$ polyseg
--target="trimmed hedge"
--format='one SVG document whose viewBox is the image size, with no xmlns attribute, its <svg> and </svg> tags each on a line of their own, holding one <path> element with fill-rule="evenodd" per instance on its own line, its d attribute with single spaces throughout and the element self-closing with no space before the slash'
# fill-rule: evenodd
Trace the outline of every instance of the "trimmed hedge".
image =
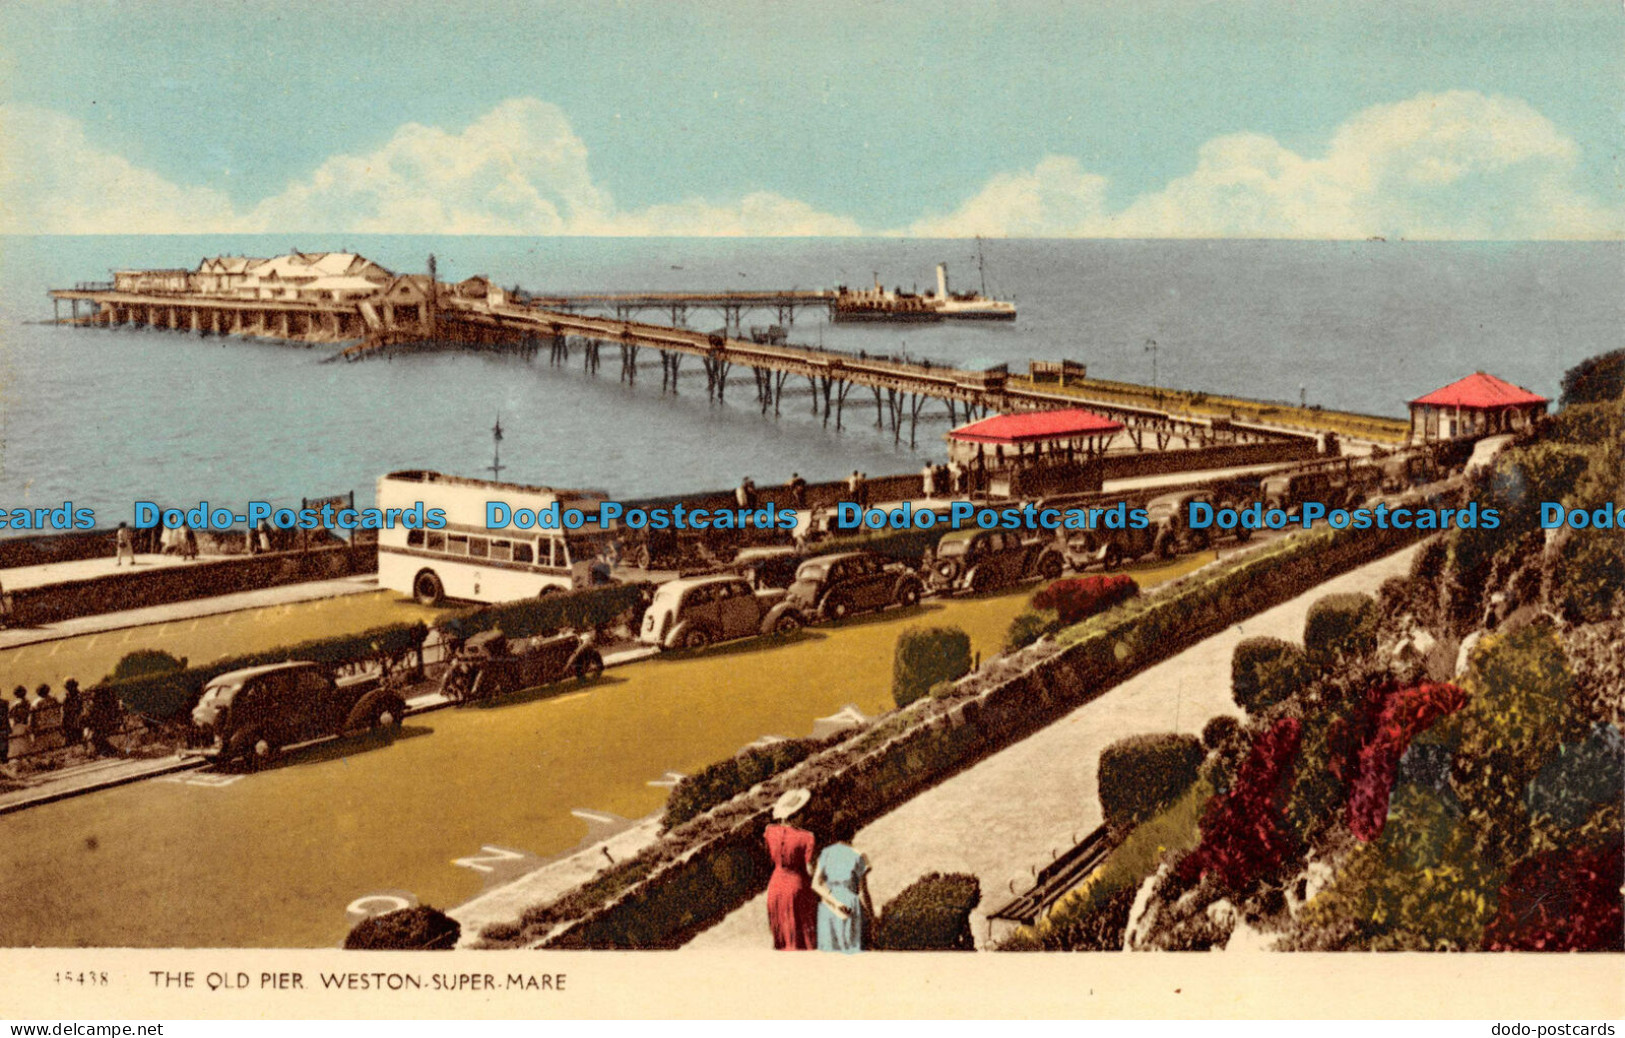
<svg viewBox="0 0 1625 1038">
<path fill-rule="evenodd" d="M 1368 655 L 1375 651 L 1378 616 L 1376 602 L 1371 596 L 1363 594 L 1333 594 L 1320 599 L 1311 606 L 1305 623 L 1304 646 L 1309 662 L 1317 668 L 1332 663 L 1338 656 L 1359 657 Z"/>
<path fill-rule="evenodd" d="M 905 951 L 973 951 L 975 947 L 970 924 L 970 914 L 982 900 L 979 880 L 973 875 L 932 873 L 911 884 L 886 905 L 880 915 L 873 944 L 876 950 Z"/>
<path fill-rule="evenodd" d="M 1307 685 L 1312 673 L 1305 651 L 1293 643 L 1267 636 L 1246 638 L 1236 646 L 1232 659 L 1232 695 L 1237 705 L 1250 715 L 1256 715 L 1290 698 Z"/>
<path fill-rule="evenodd" d="M 685 777 L 676 786 L 668 799 L 662 822 L 663 829 L 669 830 L 723 802 L 730 800 L 768 778 L 792 767 L 826 745 L 825 741 L 809 739 L 778 741 L 767 746 L 754 748 L 731 758 L 711 764 L 694 774 Z"/>
<path fill-rule="evenodd" d="M 129 711 L 160 719 L 182 715 L 196 703 L 205 684 L 218 675 L 243 668 L 303 659 L 334 667 L 381 654 L 400 655 L 416 646 L 427 630 L 419 623 L 403 623 L 221 659 L 185 670 L 103 682 L 116 693 Z M 582 629 L 600 626 L 645 603 L 645 585 L 635 584 L 593 588 L 532 600 L 474 609 L 443 622 L 462 638 L 497 626 L 514 639 L 547 633 L 567 627 Z"/>
<path fill-rule="evenodd" d="M 348 950 L 401 950 L 405 951 L 452 950 L 460 937 L 461 927 L 457 921 L 430 906 L 420 905 L 387 913 L 364 920 L 354 927 L 345 940 L 344 948 Z"/>
<path fill-rule="evenodd" d="M 1106 822 L 1115 829 L 1125 829 L 1159 812 L 1185 793 L 1195 782 L 1205 754 L 1201 741 L 1194 736 L 1170 733 L 1131 736 L 1113 743 L 1100 752 L 1098 777 L 1098 792 Z"/>
<path fill-rule="evenodd" d="M 969 635 L 957 627 L 907 628 L 899 637 L 894 656 L 893 697 L 897 707 L 903 707 L 927 695 L 932 687 L 940 682 L 957 680 L 970 671 L 972 661 Z"/>
</svg>

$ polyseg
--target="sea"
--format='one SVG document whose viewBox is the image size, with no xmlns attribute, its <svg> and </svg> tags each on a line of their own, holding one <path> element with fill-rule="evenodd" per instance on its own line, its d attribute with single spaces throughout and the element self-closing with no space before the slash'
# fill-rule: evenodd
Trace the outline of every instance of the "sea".
<svg viewBox="0 0 1625 1038">
<path fill-rule="evenodd" d="M 371 503 L 379 475 L 412 467 L 489 478 L 499 419 L 501 479 L 542 485 L 603 489 L 620 498 L 731 488 L 747 475 L 763 487 L 799 474 L 809 480 L 906 472 L 945 455 L 946 407 L 927 404 L 914 443 L 876 426 L 872 395 L 854 390 L 841 429 L 813 414 L 810 392 L 789 382 L 779 415 L 760 412 L 749 370 L 735 369 L 723 404 L 708 400 L 700 364 L 689 360 L 677 393 L 662 392 L 658 357 L 648 350 L 635 387 L 618 381 L 619 357 L 608 353 L 598 375 L 583 372 L 578 351 L 567 366 L 498 353 L 414 353 L 356 363 L 334 361 L 337 348 L 145 330 L 77 328 L 54 324 L 48 289 L 108 278 L 115 267 L 193 267 L 210 255 L 355 250 L 398 272 L 423 272 L 432 253 L 443 281 L 479 274 L 534 292 L 810 289 L 846 284 L 931 288 L 937 262 L 947 263 L 952 288 L 982 288 L 1019 304 L 1016 322 L 915 325 L 829 324 L 820 310 L 797 313 L 790 340 L 980 369 L 1002 363 L 1021 373 L 1031 359 L 1076 359 L 1097 377 L 1403 417 L 1406 401 L 1480 369 L 1556 399 L 1562 372 L 1584 358 L 1619 347 L 1625 319 L 1625 243 L 1498 243 L 1014 240 L 964 240 L 435 237 L 301 234 L 264 236 L 0 237 L 0 507 L 89 506 L 104 527 L 130 520 L 136 500 L 186 506 L 267 500 L 278 506 L 353 491 L 359 504 Z M 689 310 L 688 326 L 709 331 L 723 324 L 717 311 Z M 774 312 L 747 312 L 746 326 L 776 323 Z"/>
</svg>

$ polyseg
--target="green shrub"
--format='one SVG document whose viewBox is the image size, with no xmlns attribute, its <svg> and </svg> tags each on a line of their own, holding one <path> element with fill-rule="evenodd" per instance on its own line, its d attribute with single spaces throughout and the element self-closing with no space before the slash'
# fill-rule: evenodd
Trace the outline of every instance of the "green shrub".
<svg viewBox="0 0 1625 1038">
<path fill-rule="evenodd" d="M 969 635 L 957 627 L 917 627 L 905 630 L 898 638 L 894 660 L 893 697 L 897 707 L 904 707 L 927 694 L 932 686 L 942 681 L 955 681 L 971 670 L 971 651 Z"/>
<path fill-rule="evenodd" d="M 1235 703 L 1250 715 L 1256 715 L 1297 694 L 1309 682 L 1310 670 L 1305 651 L 1292 643 L 1272 637 L 1259 636 L 1243 640 L 1235 648 L 1232 659 L 1232 692 Z"/>
<path fill-rule="evenodd" d="M 663 828 L 669 830 L 731 799 L 770 777 L 798 764 L 827 743 L 819 740 L 804 739 L 782 741 L 750 749 L 734 757 L 712 764 L 681 780 L 669 796 L 662 821 Z"/>
<path fill-rule="evenodd" d="M 932 873 L 916 881 L 897 895 L 882 911 L 876 929 L 874 947 L 881 950 L 904 951 L 915 950 L 974 951 L 974 939 L 970 925 L 970 914 L 981 901 L 980 884 L 976 877 L 969 875 Z"/>
<path fill-rule="evenodd" d="M 1306 620 L 1304 639 L 1305 651 L 1310 665 L 1319 667 L 1330 663 L 1340 656 L 1355 658 L 1367 656 L 1375 651 L 1378 615 L 1375 600 L 1364 594 L 1334 594 L 1320 599 L 1311 606 Z"/>
<path fill-rule="evenodd" d="M 158 674 L 165 674 L 185 670 L 187 663 L 186 658 L 177 658 L 165 651 L 147 649 L 128 653 L 118 661 L 112 673 L 103 679 L 104 683 L 126 680 Z"/>
<path fill-rule="evenodd" d="M 452 950 L 460 936 L 460 923 L 430 906 L 420 905 L 387 913 L 364 920 L 353 928 L 347 937 L 344 946 L 347 950 Z"/>
<path fill-rule="evenodd" d="M 1606 402 L 1579 404 L 1566 407 L 1549 421 L 1547 438 L 1566 443 L 1585 445 L 1604 445 L 1625 437 L 1625 401 L 1614 400 Z"/>
<path fill-rule="evenodd" d="M 1025 609 L 1012 619 L 1007 632 L 1004 648 L 1005 653 L 1014 652 L 1036 642 L 1058 624 L 1053 614 L 1047 615 L 1034 609 Z"/>
<path fill-rule="evenodd" d="M 1625 393 L 1625 348 L 1589 358 L 1565 372 L 1561 382 L 1562 392 L 1560 403 L 1564 408 L 1577 404 L 1594 403 L 1620 399 Z"/>
<path fill-rule="evenodd" d="M 1241 723 L 1233 716 L 1226 714 L 1213 717 L 1204 725 L 1201 735 L 1201 744 L 1206 750 L 1213 751 L 1231 745 L 1242 733 Z"/>
<path fill-rule="evenodd" d="M 1570 622 L 1585 623 L 1601 622 L 1616 614 L 1620 597 L 1625 590 L 1625 531 L 1606 529 L 1587 529 L 1574 532 L 1559 551 L 1553 565 L 1551 592 L 1552 602 Z"/>
<path fill-rule="evenodd" d="M 1184 793 L 1196 781 L 1205 753 L 1201 741 L 1193 736 L 1169 733 L 1131 736 L 1109 745 L 1100 754 L 1098 778 L 1099 797 L 1106 822 L 1116 829 L 1126 828 L 1156 814 Z"/>
</svg>

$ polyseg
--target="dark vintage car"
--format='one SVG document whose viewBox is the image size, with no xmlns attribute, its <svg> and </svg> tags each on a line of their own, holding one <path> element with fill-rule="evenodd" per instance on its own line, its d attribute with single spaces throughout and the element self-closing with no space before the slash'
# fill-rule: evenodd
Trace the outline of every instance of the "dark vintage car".
<svg viewBox="0 0 1625 1038">
<path fill-rule="evenodd" d="M 588 682 L 596 679 L 603 672 L 604 662 L 590 637 L 569 632 L 510 641 L 498 628 L 471 637 L 460 647 L 442 675 L 440 690 L 448 698 L 458 702 L 486 699 L 567 679 Z"/>
<path fill-rule="evenodd" d="M 1158 496 L 1148 500 L 1146 507 L 1153 532 L 1153 550 L 1160 558 L 1169 558 L 1177 554 L 1205 549 L 1211 546 L 1213 538 L 1211 527 L 1193 528 L 1190 524 L 1190 507 L 1194 502 L 1214 506 L 1212 495 L 1204 491 L 1183 491 Z"/>
<path fill-rule="evenodd" d="M 795 581 L 797 572 L 808 556 L 792 546 L 766 546 L 742 549 L 735 557 L 730 568 L 753 586 L 758 591 L 772 589 L 787 589 Z"/>
<path fill-rule="evenodd" d="M 1333 508 L 1333 499 L 1341 494 L 1330 472 L 1321 471 L 1306 472 L 1272 475 L 1263 480 L 1261 488 L 1262 501 L 1266 510 L 1279 509 L 1294 517 L 1305 502 L 1322 502 Z"/>
<path fill-rule="evenodd" d="M 932 587 L 948 593 L 965 592 L 977 593 L 1004 587 L 1030 579 L 1055 579 L 1064 572 L 1067 563 L 1057 540 L 1022 535 L 1019 531 L 993 530 L 963 530 L 947 534 L 938 543 L 931 575 Z"/>
<path fill-rule="evenodd" d="M 786 600 L 805 615 L 830 620 L 839 620 L 856 613 L 877 611 L 893 604 L 906 608 L 918 604 L 925 590 L 922 580 L 904 564 L 874 553 L 861 551 L 818 556 L 802 562 L 789 589 Z"/>
<path fill-rule="evenodd" d="M 287 746 L 356 731 L 397 729 L 405 715 L 406 706 L 401 696 L 392 688 L 368 681 L 336 685 L 322 665 L 314 662 L 285 662 L 233 671 L 215 677 L 207 685 L 191 717 L 206 743 L 201 755 L 219 763 L 242 761 L 253 767 L 270 762 Z"/>
<path fill-rule="evenodd" d="M 785 592 L 777 590 L 758 592 L 738 575 L 715 575 L 674 580 L 661 585 L 645 612 L 638 636 L 639 641 L 665 649 L 699 649 L 716 642 L 759 635 L 788 635 L 802 628 L 804 620 L 799 610 L 785 600 Z"/>
</svg>

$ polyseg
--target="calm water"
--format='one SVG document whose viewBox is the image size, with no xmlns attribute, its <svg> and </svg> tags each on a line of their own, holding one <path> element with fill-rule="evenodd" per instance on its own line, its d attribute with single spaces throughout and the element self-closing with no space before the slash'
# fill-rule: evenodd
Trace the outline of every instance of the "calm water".
<svg viewBox="0 0 1625 1038">
<path fill-rule="evenodd" d="M 797 471 L 810 479 L 913 470 L 924 456 L 941 456 L 947 415 L 932 404 L 915 453 L 875 428 L 856 391 L 840 434 L 811 415 L 808 395 L 786 396 L 781 418 L 759 415 L 748 370 L 737 372 L 724 406 L 708 404 L 699 365 L 690 361 L 680 397 L 661 396 L 658 359 L 650 356 L 635 390 L 617 382 L 618 359 L 606 358 L 601 376 L 493 355 L 427 355 L 360 364 L 322 363 L 333 350 L 143 331 L 92 331 L 32 323 L 53 316 L 46 289 L 105 277 L 112 266 L 194 266 L 207 255 L 349 248 L 400 271 L 422 270 L 432 251 L 443 279 L 482 274 L 533 290 L 752 289 L 867 284 L 877 270 L 888 285 L 928 286 L 940 260 L 962 288 L 976 282 L 973 244 L 937 241 L 443 238 L 303 235 L 294 237 L 0 238 L 0 506 L 86 504 L 108 525 L 126 517 L 137 498 L 180 504 L 266 499 L 281 503 L 353 489 L 368 502 L 379 473 L 414 466 L 478 476 L 491 461 L 490 425 L 502 414 L 504 479 L 604 488 L 622 496 L 729 487 L 746 474 L 766 485 Z M 796 318 L 794 340 L 916 356 L 970 367 L 1070 356 L 1101 377 L 1151 382 L 1153 339 L 1161 384 L 1292 401 L 1403 416 L 1404 401 L 1481 368 L 1555 398 L 1561 372 L 1578 360 L 1617 346 L 1625 320 L 1625 245 L 1576 244 L 990 241 L 985 247 L 989 288 L 1022 307 L 1014 325 L 830 326 L 811 310 Z M 719 327 L 721 316 L 700 310 L 689 315 L 693 327 Z M 770 324 L 775 316 L 757 311 L 745 323 Z"/>
</svg>

